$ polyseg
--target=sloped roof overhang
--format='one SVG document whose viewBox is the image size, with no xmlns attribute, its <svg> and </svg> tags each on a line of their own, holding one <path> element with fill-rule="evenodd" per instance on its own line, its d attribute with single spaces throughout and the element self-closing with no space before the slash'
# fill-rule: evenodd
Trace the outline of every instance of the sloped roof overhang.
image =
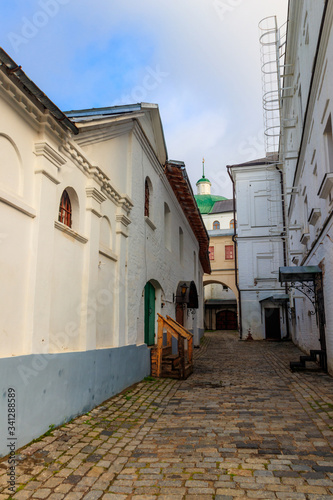
<svg viewBox="0 0 333 500">
<path fill-rule="evenodd" d="M 268 303 L 283 304 L 288 302 L 289 300 L 289 295 L 287 294 L 275 294 L 277 295 L 272 295 L 270 296 L 260 300 L 259 302 L 262 304 Z"/>
<path fill-rule="evenodd" d="M 281 283 L 285 283 L 292 282 L 290 283 L 299 282 L 314 281 L 318 275 L 323 273 L 319 266 L 292 266 L 290 267 L 279 267 L 279 280 Z"/>
<path fill-rule="evenodd" d="M 144 126 L 141 120 L 146 113 L 150 113 L 156 141 L 156 149 L 151 145 L 152 149 L 157 157 L 161 165 L 164 165 L 168 155 L 164 133 L 158 105 L 153 103 L 138 103 L 136 104 L 120 105 L 116 106 L 76 110 L 66 111 L 65 113 L 73 122 L 78 123 L 80 127 L 90 127 L 94 128 L 102 126 L 107 126 L 110 122 L 132 120 L 141 123 L 141 129 L 147 140 L 150 142 L 144 130 Z"/>
<path fill-rule="evenodd" d="M 186 171 L 184 162 L 168 161 L 165 165 L 165 174 L 182 209 L 199 244 L 199 258 L 203 269 L 205 273 L 210 274 L 211 270 L 208 251 L 209 249 L 209 237 L 196 203 L 192 189 Z"/>
<path fill-rule="evenodd" d="M 47 109 L 50 113 L 60 124 L 68 129 L 76 135 L 80 132 L 75 125 L 37 86 L 25 73 L 9 55 L 0 47 L 0 66 L 10 79 L 29 97 L 32 102 L 39 103 L 39 108 L 41 104 L 43 109 Z"/>
<path fill-rule="evenodd" d="M 237 309 L 237 300 L 235 299 L 226 300 L 220 299 L 209 299 L 205 301 L 205 306 L 208 307 L 224 306 Z"/>
</svg>

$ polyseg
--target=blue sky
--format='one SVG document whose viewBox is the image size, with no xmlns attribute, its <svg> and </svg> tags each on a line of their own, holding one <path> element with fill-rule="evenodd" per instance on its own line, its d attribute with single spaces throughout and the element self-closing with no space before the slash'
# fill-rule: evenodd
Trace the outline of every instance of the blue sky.
<svg viewBox="0 0 333 500">
<path fill-rule="evenodd" d="M 277 15 L 279 25 L 286 20 L 288 0 L 44 0 L 13 0 L 2 3 L 0 25 L 2 35 L 0 44 L 38 86 L 63 110 L 86 108 L 140 102 L 153 102 L 159 105 L 170 159 L 184 160 L 195 192 L 195 183 L 201 175 L 202 156 L 206 161 L 206 175 L 212 182 L 212 192 L 231 197 L 231 186 L 225 170 L 225 165 L 251 160 L 264 154 L 259 35 L 258 22 L 266 16 Z"/>
</svg>

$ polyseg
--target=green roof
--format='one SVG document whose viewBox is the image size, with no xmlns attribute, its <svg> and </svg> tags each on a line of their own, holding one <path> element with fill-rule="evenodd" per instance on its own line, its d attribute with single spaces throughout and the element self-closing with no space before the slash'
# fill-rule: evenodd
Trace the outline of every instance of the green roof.
<svg viewBox="0 0 333 500">
<path fill-rule="evenodd" d="M 210 183 L 209 179 L 204 177 L 204 175 L 202 178 L 197 181 L 196 185 L 203 182 L 208 182 Z"/>
<path fill-rule="evenodd" d="M 207 214 L 211 212 L 214 206 L 217 201 L 226 200 L 227 198 L 220 196 L 208 194 L 204 194 L 206 195 L 195 195 L 195 197 L 199 210 L 201 214 Z"/>
</svg>

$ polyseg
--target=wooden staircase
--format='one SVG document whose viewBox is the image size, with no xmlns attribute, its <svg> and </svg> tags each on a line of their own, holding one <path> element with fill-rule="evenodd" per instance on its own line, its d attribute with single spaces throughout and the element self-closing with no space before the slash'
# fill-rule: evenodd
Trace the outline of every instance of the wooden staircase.
<svg viewBox="0 0 333 500">
<path fill-rule="evenodd" d="M 290 367 L 291 371 L 301 370 L 305 370 L 307 369 L 306 364 L 306 362 L 313 362 L 317 363 L 319 361 L 318 369 L 319 367 L 325 371 L 327 371 L 326 351 L 322 350 L 310 350 L 310 355 L 304 355 L 300 356 L 300 361 L 294 362 L 290 362 Z"/>
<path fill-rule="evenodd" d="M 158 313 L 158 325 L 157 344 L 151 348 L 151 375 L 155 377 L 167 378 L 186 379 L 193 371 L 193 335 L 181 325 L 169 316 L 165 318 Z M 178 352 L 172 355 L 172 337 L 176 338 L 178 345 Z"/>
</svg>

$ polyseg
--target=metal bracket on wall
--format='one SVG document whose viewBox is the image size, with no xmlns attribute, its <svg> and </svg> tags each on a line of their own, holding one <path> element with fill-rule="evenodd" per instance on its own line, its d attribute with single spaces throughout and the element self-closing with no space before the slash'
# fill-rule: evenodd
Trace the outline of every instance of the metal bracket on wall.
<svg viewBox="0 0 333 500">
<path fill-rule="evenodd" d="M 315 284 L 311 281 L 311 285 L 306 282 L 298 282 L 300 283 L 295 282 L 288 286 L 288 291 L 289 291 L 293 289 L 297 290 L 307 297 L 310 301 L 313 307 L 314 307 L 314 311 L 309 311 L 311 315 L 316 315 L 317 313 L 317 309 L 315 291 Z"/>
</svg>

